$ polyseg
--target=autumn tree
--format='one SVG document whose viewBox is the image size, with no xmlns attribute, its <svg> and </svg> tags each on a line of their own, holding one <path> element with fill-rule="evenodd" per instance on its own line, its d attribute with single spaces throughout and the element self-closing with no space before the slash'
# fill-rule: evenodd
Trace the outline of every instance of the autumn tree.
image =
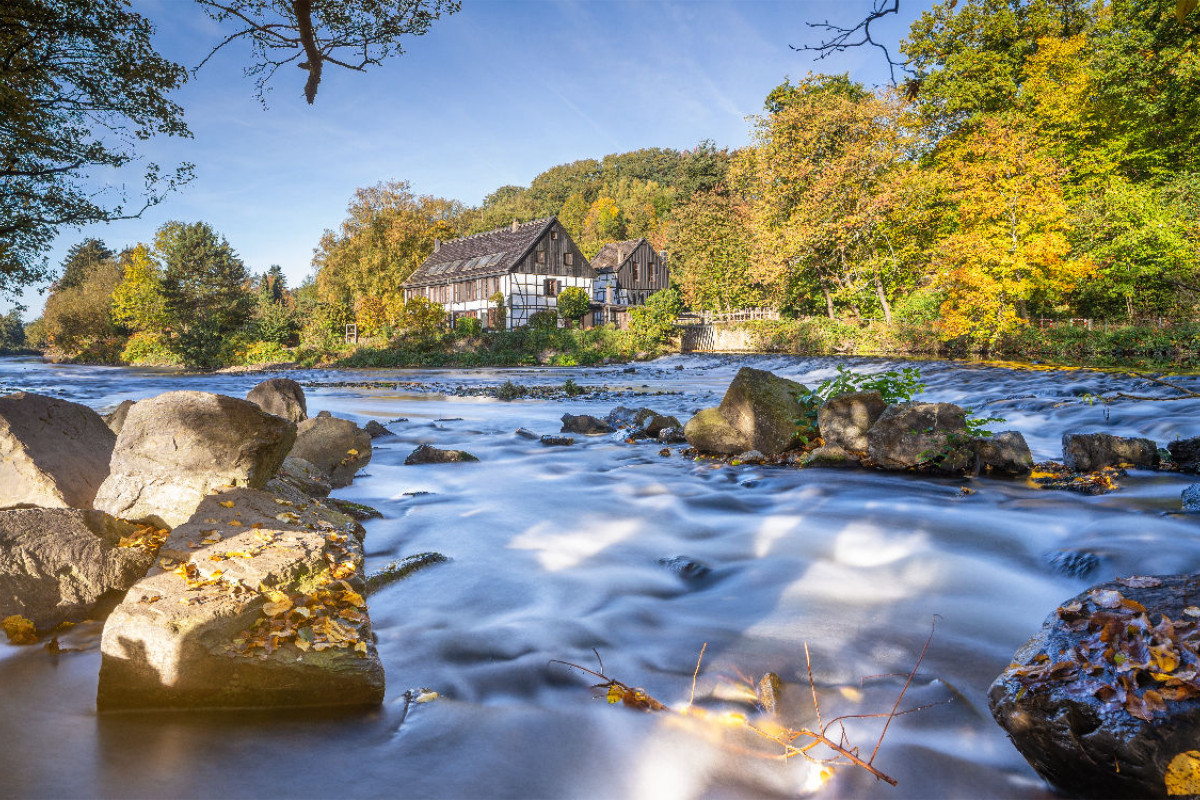
<svg viewBox="0 0 1200 800">
<path fill-rule="evenodd" d="M 181 108 L 167 97 L 186 80 L 186 70 L 159 55 L 152 46 L 153 25 L 120 0 L 6 0 L 0 9 L 0 291 L 10 294 L 47 276 L 43 254 L 62 228 L 137 216 L 191 176 L 189 164 L 168 173 L 152 162 L 141 166 L 143 191 L 128 194 L 110 174 L 136 164 L 138 143 L 157 135 L 190 137 Z"/>
<path fill-rule="evenodd" d="M 123 279 L 114 289 L 111 302 L 113 318 L 123 327 L 136 332 L 145 332 L 157 336 L 166 334 L 170 324 L 163 292 L 163 281 L 162 270 L 154 260 L 149 248 L 142 243 L 121 254 L 120 261 L 123 268 Z"/>
<path fill-rule="evenodd" d="M 458 0 L 279 0 L 196 0 L 213 19 L 231 31 L 212 50 L 205 60 L 233 42 L 249 42 L 254 59 L 246 73 L 255 77 L 256 95 L 262 99 L 269 83 L 278 69 L 293 64 L 308 73 L 303 92 L 309 105 L 314 102 L 325 64 L 364 73 L 369 66 L 379 66 L 385 58 L 403 54 L 403 37 L 423 35 L 442 14 L 450 15 L 461 9 Z"/>
<path fill-rule="evenodd" d="M 762 305 L 765 300 L 760 286 L 753 282 L 751 276 L 751 259 L 752 245 L 745 215 L 745 206 L 726 195 L 707 192 L 694 195 L 690 200 L 675 210 L 666 230 L 666 240 L 669 251 L 672 281 L 680 287 L 684 301 L 690 308 L 717 311 L 725 311 Z"/>
<path fill-rule="evenodd" d="M 74 285 L 53 291 L 47 299 L 40 326 L 47 342 L 58 355 L 68 358 L 89 361 L 113 361 L 120 350 L 121 336 L 111 312 L 112 294 L 122 278 L 122 268 L 116 259 L 110 258 L 88 266 Z"/>
<path fill-rule="evenodd" d="M 587 292 L 583 288 L 571 286 L 563 289 L 556 299 L 558 315 L 570 323 L 578 323 L 588 312 L 590 308 L 590 299 Z"/>
</svg>

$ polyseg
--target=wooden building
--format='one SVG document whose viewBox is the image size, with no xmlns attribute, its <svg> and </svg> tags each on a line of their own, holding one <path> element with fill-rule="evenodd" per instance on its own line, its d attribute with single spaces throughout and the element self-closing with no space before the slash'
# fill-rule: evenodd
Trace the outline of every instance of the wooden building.
<svg viewBox="0 0 1200 800">
<path fill-rule="evenodd" d="M 592 285 L 592 324 L 616 323 L 622 328 L 627 325 L 629 307 L 643 305 L 649 295 L 669 286 L 669 274 L 663 255 L 654 251 L 646 238 L 606 244 L 590 262 L 597 275 Z"/>
<path fill-rule="evenodd" d="M 435 242 L 435 250 L 414 272 L 404 284 L 405 301 L 420 295 L 445 307 L 452 324 L 466 316 L 480 318 L 485 329 L 510 329 L 527 324 L 532 313 L 546 310 L 557 311 L 557 296 L 565 287 L 576 286 L 591 294 L 595 273 L 587 260 L 555 217 L 523 223 L 514 222 L 509 226 L 441 243 Z M 494 298 L 498 293 L 504 300 L 503 318 Z"/>
</svg>

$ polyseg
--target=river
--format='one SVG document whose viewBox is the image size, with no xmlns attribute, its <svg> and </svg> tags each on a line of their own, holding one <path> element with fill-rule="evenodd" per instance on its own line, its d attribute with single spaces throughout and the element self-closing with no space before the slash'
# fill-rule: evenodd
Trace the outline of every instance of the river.
<svg viewBox="0 0 1200 800">
<path fill-rule="evenodd" d="M 647 405 L 682 418 L 717 402 L 739 366 L 752 365 L 814 385 L 844 362 L 863 371 L 917 365 L 928 387 L 922 398 L 968 405 L 1025 434 L 1037 459 L 1059 458 L 1064 430 L 1100 431 L 1168 440 L 1200 434 L 1200 401 L 1092 403 L 1105 390 L 1168 395 L 1165 387 L 1089 371 L 1016 369 L 957 363 L 818 358 L 685 355 L 639 365 L 586 369 L 302 371 L 287 374 L 307 385 L 309 411 L 389 423 L 396 436 L 378 439 L 367 472 L 337 496 L 378 507 L 385 517 L 365 523 L 368 569 L 417 552 L 436 551 L 449 558 L 371 596 L 370 609 L 389 688 L 378 710 L 354 714 L 167 713 L 96 715 L 100 624 L 87 622 L 60 639 L 69 652 L 0 645 L 0 795 L 7 797 L 452 797 L 545 798 L 974 797 L 1052 797 L 989 715 L 985 693 L 991 681 L 1055 606 L 1091 584 L 1120 575 L 1200 571 L 1200 518 L 1180 511 L 1180 493 L 1195 477 L 1135 471 L 1121 481 L 1121 490 L 1098 498 L 1038 489 L 1019 480 L 933 478 L 902 474 L 716 465 L 601 436 L 556 449 L 513 435 L 517 427 L 556 433 L 563 412 L 603 415 L 615 405 Z M 828 780 L 803 759 L 779 760 L 777 745 L 717 721 L 725 711 L 753 715 L 746 684 L 771 670 L 784 681 L 779 718 L 793 728 L 816 726 L 804 657 L 807 643 L 823 717 L 888 711 L 937 619 L 936 632 L 903 706 L 936 705 L 895 718 L 873 764 L 899 782 L 894 789 L 856 767 L 839 767 Z M 241 396 L 264 375 L 184 376 L 156 370 L 45 365 L 33 359 L 0 358 L 0 393 L 23 390 L 65 397 L 107 412 L 120 401 L 186 387 Z M 340 381 L 416 381 L 434 385 L 562 384 L 567 378 L 648 396 L 504 402 L 411 389 L 337 387 Z M 694 688 L 696 713 L 646 713 L 608 704 L 587 687 L 597 679 L 548 661 L 559 658 L 598 670 L 594 647 L 608 674 L 677 708 L 687 705 L 700 648 L 707 645 Z M 481 463 L 404 467 L 404 457 L 421 442 L 469 450 Z M 865 758 L 874 749 L 882 719 L 848 720 L 847 736 Z M 1054 561 L 1072 553 L 1092 553 L 1098 565 L 1085 578 L 1063 574 Z M 709 566 L 708 574 L 684 576 L 660 562 L 680 556 Z M 404 692 L 421 686 L 439 693 L 434 702 L 408 705 Z"/>
</svg>

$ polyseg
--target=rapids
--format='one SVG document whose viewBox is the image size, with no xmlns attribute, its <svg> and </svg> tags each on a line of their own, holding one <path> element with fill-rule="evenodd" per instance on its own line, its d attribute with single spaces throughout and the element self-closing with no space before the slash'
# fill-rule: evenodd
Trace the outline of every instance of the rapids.
<svg viewBox="0 0 1200 800">
<path fill-rule="evenodd" d="M 843 362 L 863 371 L 918 365 L 929 388 L 919 399 L 954 401 L 1024 433 L 1037 459 L 1060 458 L 1060 436 L 1070 429 L 1152 437 L 1160 443 L 1200 434 L 1200 401 L 1094 403 L 1091 397 L 1112 389 L 1163 396 L 1165 387 L 1092 371 L 1016 369 L 948 362 L 691 355 L 636 366 L 587 369 L 307 371 L 287 374 L 305 384 L 310 411 L 388 423 L 397 436 L 378 439 L 367 472 L 337 496 L 378 507 L 385 517 L 365 523 L 369 571 L 410 554 L 436 550 L 449 558 L 371 596 L 370 610 L 389 687 L 383 707 L 367 713 L 95 714 L 100 623 L 85 623 L 59 639 L 66 653 L 0 644 L 0 795 L 7 797 L 568 797 L 661 800 L 703 797 L 1052 797 L 990 717 L 987 686 L 1056 605 L 1091 584 L 1120 575 L 1200 571 L 1200 518 L 1180 511 L 1180 493 L 1195 477 L 1132 471 L 1117 492 L 1097 498 L 1037 489 L 1020 481 L 740 466 L 659 456 L 659 444 L 626 445 L 617 436 L 578 437 L 574 447 L 552 448 L 513 435 L 517 427 L 556 433 L 562 412 L 604 414 L 615 405 L 647 405 L 685 420 L 696 409 L 715 404 L 739 366 L 748 364 L 814 385 Z M 895 789 L 855 767 L 841 767 L 823 784 L 819 770 L 801 759 L 778 760 L 779 747 L 718 721 L 725 711 L 751 715 L 746 683 L 772 670 L 785 681 L 780 718 L 793 728 L 816 726 L 804 660 L 807 642 L 823 718 L 888 711 L 937 617 L 936 632 L 903 707 L 938 704 L 894 719 L 873 764 L 900 781 Z M 187 387 L 241 396 L 265 375 L 184 376 L 155 370 L 45 365 L 34 359 L 0 358 L 0 393 L 23 390 L 61 396 L 107 412 L 120 401 Z M 406 389 L 338 387 L 343 381 L 419 381 L 438 385 L 561 384 L 568 378 L 650 396 L 504 402 Z M 596 670 L 595 647 L 608 674 L 675 707 L 687 704 L 700 648 L 707 642 L 694 700 L 709 716 L 646 713 L 607 704 L 591 676 L 548 661 L 561 658 Z M 482 463 L 405 467 L 402 459 L 421 442 L 471 451 Z M 1085 578 L 1061 574 L 1050 560 L 1076 550 L 1096 555 L 1099 565 Z M 849 741 L 869 757 L 883 720 L 847 720 Z M 659 562 L 681 556 L 712 568 L 686 577 Z M 404 692 L 421 686 L 438 692 L 437 701 L 408 705 Z"/>
</svg>

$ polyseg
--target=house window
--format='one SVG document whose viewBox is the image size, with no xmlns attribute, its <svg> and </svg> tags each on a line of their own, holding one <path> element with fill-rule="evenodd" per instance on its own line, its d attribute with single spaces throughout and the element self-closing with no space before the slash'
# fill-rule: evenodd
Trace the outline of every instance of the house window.
<svg viewBox="0 0 1200 800">
<path fill-rule="evenodd" d="M 556 230 L 552 230 L 550 236 L 551 240 L 557 240 L 558 238 L 558 233 Z"/>
<path fill-rule="evenodd" d="M 542 265 L 546 264 L 546 254 L 544 249 L 540 248 L 535 251 L 535 264 Z"/>
<path fill-rule="evenodd" d="M 550 278 L 544 279 L 544 295 L 548 297 L 556 297 L 559 293 L 561 286 L 561 281 Z"/>
<path fill-rule="evenodd" d="M 632 276 L 632 280 L 635 284 L 639 279 L 639 265 L 637 261 L 631 262 Z"/>
<path fill-rule="evenodd" d="M 566 266 L 573 266 L 573 253 L 569 252 L 565 252 L 563 255 L 563 264 Z"/>
</svg>

